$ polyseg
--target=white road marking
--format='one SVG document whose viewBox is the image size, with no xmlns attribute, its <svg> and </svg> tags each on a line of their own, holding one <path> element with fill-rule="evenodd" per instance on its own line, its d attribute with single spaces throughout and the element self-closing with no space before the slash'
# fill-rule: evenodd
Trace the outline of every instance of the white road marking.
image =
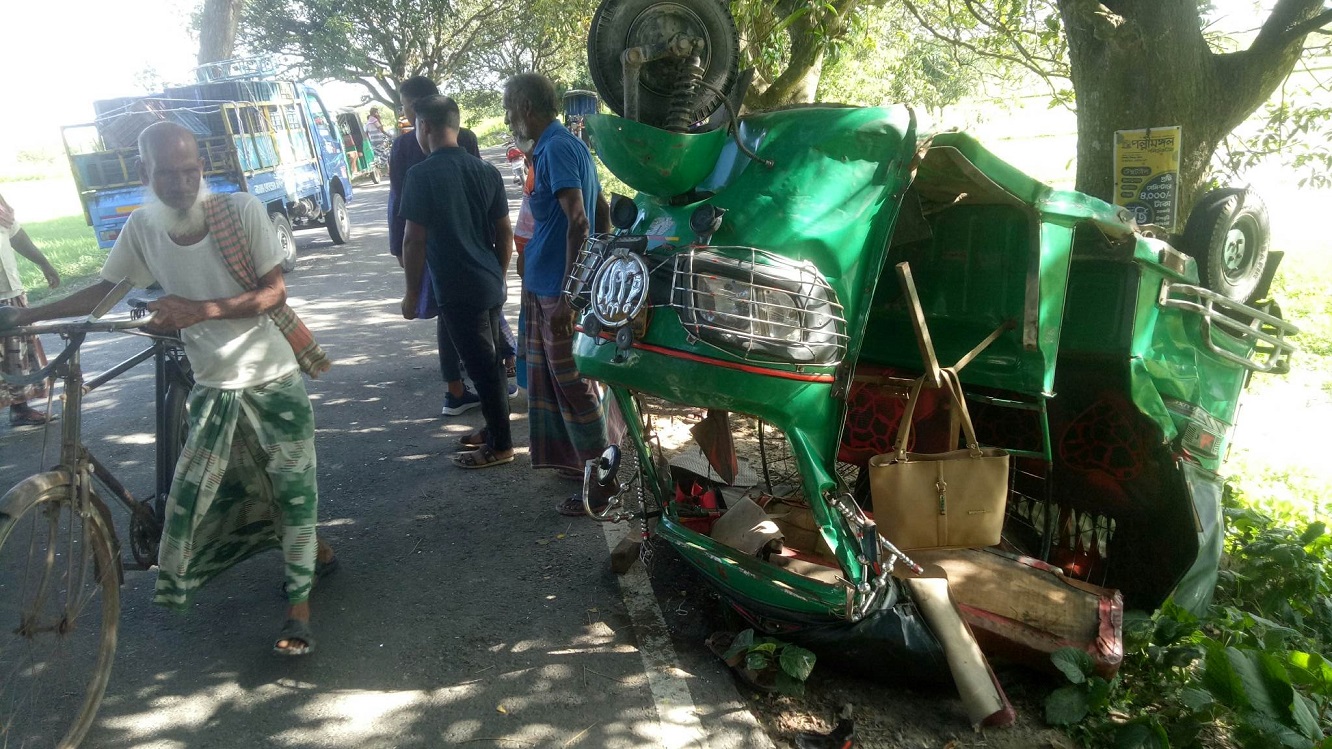
<svg viewBox="0 0 1332 749">
<path fill-rule="evenodd" d="M 707 746 L 707 736 L 699 720 L 688 686 L 683 677 L 688 676 L 679 666 L 664 618 L 658 606 L 646 570 L 641 562 L 633 565 L 628 573 L 617 576 L 627 610 L 633 622 L 645 671 L 656 708 L 660 727 L 661 746 L 671 749 Z M 630 529 L 628 524 L 602 523 L 608 549 L 613 550 Z"/>
</svg>

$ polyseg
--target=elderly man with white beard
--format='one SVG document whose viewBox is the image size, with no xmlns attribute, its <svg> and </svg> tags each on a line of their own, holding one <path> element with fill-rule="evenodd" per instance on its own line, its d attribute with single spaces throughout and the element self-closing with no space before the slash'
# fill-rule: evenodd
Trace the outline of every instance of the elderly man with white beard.
<svg viewBox="0 0 1332 749">
<path fill-rule="evenodd" d="M 316 538 L 317 496 L 313 411 L 300 373 L 316 376 L 329 368 L 328 359 L 287 304 L 279 241 L 261 202 L 248 193 L 210 194 L 205 184 L 196 139 L 188 129 L 163 121 L 144 130 L 139 139 L 140 177 L 157 200 L 133 212 L 106 260 L 99 284 L 47 305 L 17 310 L 16 324 L 87 314 L 123 278 L 142 288 L 158 282 L 167 295 L 151 304 L 153 329 L 179 330 L 197 382 L 188 402 L 189 436 L 176 468 L 167 505 L 154 602 L 179 610 L 187 609 L 195 592 L 216 575 L 257 552 L 281 548 L 285 561 L 285 590 L 290 608 L 272 650 L 281 655 L 303 655 L 313 650 L 309 598 L 315 579 L 335 569 L 333 550 Z"/>
</svg>

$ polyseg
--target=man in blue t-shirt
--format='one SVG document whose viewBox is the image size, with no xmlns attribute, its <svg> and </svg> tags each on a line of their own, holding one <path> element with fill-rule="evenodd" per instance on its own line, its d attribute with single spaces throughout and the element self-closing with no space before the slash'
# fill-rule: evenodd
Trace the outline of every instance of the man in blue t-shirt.
<svg viewBox="0 0 1332 749">
<path fill-rule="evenodd" d="M 407 285 L 401 311 L 406 319 L 416 318 L 423 280 L 428 264 L 431 287 L 439 304 L 441 320 L 468 370 L 479 397 L 487 428 L 464 439 L 464 444 L 475 449 L 455 456 L 454 463 L 463 468 L 484 468 L 511 462 L 514 456 L 510 428 L 501 324 L 505 277 L 512 252 L 512 232 L 503 178 L 496 167 L 466 152 L 458 143 L 460 112 L 452 98 L 435 95 L 416 101 L 416 134 L 419 145 L 429 156 L 407 172 L 399 212 L 406 221 L 402 252 Z"/>
<path fill-rule="evenodd" d="M 540 74 L 528 73 L 511 77 L 504 86 L 505 120 L 518 142 L 535 141 L 533 156 L 535 181 L 529 204 L 534 218 L 533 235 L 524 249 L 523 295 L 531 459 L 534 468 L 554 468 L 564 475 L 581 480 L 584 461 L 597 457 L 607 444 L 608 436 L 599 392 L 594 384 L 581 378 L 572 357 L 573 312 L 562 293 L 564 281 L 589 234 L 594 217 L 598 233 L 609 231 L 609 210 L 602 195 L 589 148 L 558 122 L 559 102 L 552 83 Z M 584 513 L 581 494 L 576 494 L 557 505 L 559 513 L 576 516 Z M 593 506 L 607 502 L 605 496 L 593 496 Z"/>
</svg>

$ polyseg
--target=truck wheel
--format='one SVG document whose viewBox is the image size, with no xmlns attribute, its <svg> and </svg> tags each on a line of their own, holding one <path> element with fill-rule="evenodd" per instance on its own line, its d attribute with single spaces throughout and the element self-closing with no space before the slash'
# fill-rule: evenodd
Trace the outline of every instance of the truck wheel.
<svg viewBox="0 0 1332 749">
<path fill-rule="evenodd" d="M 1232 300 L 1243 303 L 1248 301 L 1261 281 L 1270 251 L 1270 228 L 1267 208 L 1258 194 L 1249 189 L 1225 188 L 1206 193 L 1197 203 L 1186 224 L 1180 248 L 1196 260 L 1201 283 L 1207 288 Z"/>
<path fill-rule="evenodd" d="M 296 268 L 297 252 L 292 226 L 289 219 L 281 213 L 273 213 L 270 217 L 278 236 L 283 255 L 281 266 L 283 272 L 290 272 Z"/>
<path fill-rule="evenodd" d="M 343 245 L 350 239 L 351 229 L 349 216 L 346 209 L 345 200 L 341 194 L 333 193 L 331 200 L 331 208 L 325 218 L 330 237 L 335 245 Z"/>
</svg>

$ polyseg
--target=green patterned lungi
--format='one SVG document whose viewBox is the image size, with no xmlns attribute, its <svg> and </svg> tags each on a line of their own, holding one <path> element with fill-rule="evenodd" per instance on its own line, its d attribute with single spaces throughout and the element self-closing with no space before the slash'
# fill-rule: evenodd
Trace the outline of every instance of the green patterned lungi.
<svg viewBox="0 0 1332 749">
<path fill-rule="evenodd" d="M 188 402 L 190 429 L 184 450 L 178 462 L 166 509 L 154 602 L 179 610 L 187 608 L 194 593 L 216 575 L 258 552 L 280 547 L 284 553 L 287 596 L 292 604 L 307 600 L 312 586 L 316 555 L 317 493 L 313 411 L 299 371 L 262 385 L 237 391 L 195 386 Z"/>
</svg>

